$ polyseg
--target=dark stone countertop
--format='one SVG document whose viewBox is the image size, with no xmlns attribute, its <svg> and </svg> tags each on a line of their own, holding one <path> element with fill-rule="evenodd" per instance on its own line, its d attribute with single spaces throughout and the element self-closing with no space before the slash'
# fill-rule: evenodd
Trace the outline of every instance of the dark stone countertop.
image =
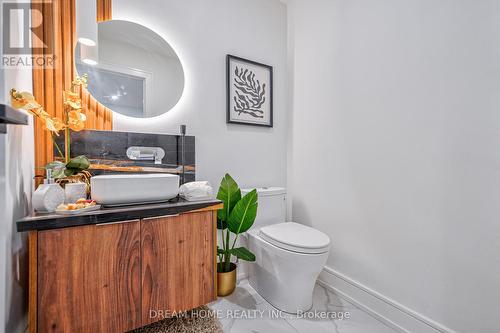
<svg viewBox="0 0 500 333">
<path fill-rule="evenodd" d="M 69 227 L 109 223 L 161 216 L 172 215 L 200 209 L 220 204 L 222 201 L 216 200 L 189 202 L 182 199 L 174 199 L 168 202 L 155 204 L 150 204 L 104 208 L 100 210 L 74 215 L 63 215 L 52 213 L 34 213 L 16 222 L 17 232 L 22 232 L 36 230 L 48 230 Z"/>
</svg>

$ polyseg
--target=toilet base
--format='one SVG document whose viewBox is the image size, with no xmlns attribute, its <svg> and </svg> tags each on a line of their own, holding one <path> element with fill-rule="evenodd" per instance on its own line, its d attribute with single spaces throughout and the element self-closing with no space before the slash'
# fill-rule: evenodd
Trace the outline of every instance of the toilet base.
<svg viewBox="0 0 500 333">
<path fill-rule="evenodd" d="M 279 281 L 268 275 L 254 272 L 251 272 L 249 279 L 249 283 L 257 292 L 261 296 L 270 304 L 278 310 L 291 314 L 296 314 L 301 311 L 304 312 L 310 310 L 312 307 L 312 296 L 314 285 L 314 283 L 306 289 L 302 285 L 301 296 L 291 292 L 291 290 L 285 286 L 281 285 Z"/>
<path fill-rule="evenodd" d="M 328 252 L 317 254 L 304 254 L 282 249 L 271 244 L 259 237 L 256 231 L 248 234 L 248 241 L 249 249 L 256 255 L 257 261 L 249 265 L 249 281 L 251 286 L 267 301 L 276 308 L 282 311 L 293 314 L 303 311 L 311 310 L 313 290 L 317 279 L 326 262 L 328 256 Z"/>
</svg>

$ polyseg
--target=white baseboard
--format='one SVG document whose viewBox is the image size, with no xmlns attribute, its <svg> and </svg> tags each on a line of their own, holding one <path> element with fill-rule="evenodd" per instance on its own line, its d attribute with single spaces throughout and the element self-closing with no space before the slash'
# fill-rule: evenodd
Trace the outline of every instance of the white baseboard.
<svg viewBox="0 0 500 333">
<path fill-rule="evenodd" d="M 402 333 L 457 333 L 457 332 L 445 326 L 440 324 L 429 318 L 373 290 L 329 267 L 325 267 L 318 278 L 318 283 L 325 287 L 330 289 L 389 326 Z"/>
</svg>

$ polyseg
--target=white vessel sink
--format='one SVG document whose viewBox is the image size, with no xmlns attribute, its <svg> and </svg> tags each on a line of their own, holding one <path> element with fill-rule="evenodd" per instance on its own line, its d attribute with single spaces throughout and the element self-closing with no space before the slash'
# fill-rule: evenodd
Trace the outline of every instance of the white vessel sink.
<svg viewBox="0 0 500 333">
<path fill-rule="evenodd" d="M 111 175 L 102 175 L 91 177 L 91 195 L 93 200 L 102 205 L 126 205 L 158 202 L 170 200 L 178 195 L 179 187 L 179 176 L 170 174 L 115 174 Z"/>
</svg>

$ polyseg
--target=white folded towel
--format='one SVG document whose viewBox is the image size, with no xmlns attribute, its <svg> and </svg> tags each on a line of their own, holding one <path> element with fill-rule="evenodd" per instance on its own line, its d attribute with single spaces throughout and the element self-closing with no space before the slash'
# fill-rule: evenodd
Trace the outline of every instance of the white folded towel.
<svg viewBox="0 0 500 333">
<path fill-rule="evenodd" d="M 209 200 L 213 199 L 213 189 L 208 181 L 198 181 L 196 182 L 192 182 L 186 183 L 181 186 L 179 190 L 179 195 L 183 198 L 188 201 L 198 201 Z"/>
</svg>

